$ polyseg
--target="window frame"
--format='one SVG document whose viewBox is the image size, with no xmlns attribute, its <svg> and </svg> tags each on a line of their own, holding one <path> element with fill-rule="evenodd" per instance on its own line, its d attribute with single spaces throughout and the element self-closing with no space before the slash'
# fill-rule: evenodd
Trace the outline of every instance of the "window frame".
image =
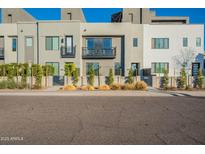
<svg viewBox="0 0 205 154">
<path fill-rule="evenodd" d="M 73 46 L 73 36 L 71 35 L 66 35 L 65 38 L 65 45 L 66 49 L 68 46 L 67 42 L 67 38 L 70 38 L 71 42 L 71 44 L 70 48 L 71 48 L 70 52 L 68 52 L 68 48 L 66 52 L 69 53 L 73 53 L 73 49 L 74 51 Z"/>
<path fill-rule="evenodd" d="M 169 39 L 168 37 L 164 38 L 152 38 L 151 41 L 151 48 L 154 49 L 169 49 L 170 46 Z M 167 44 L 167 48 L 165 45 L 166 43 L 165 44 L 166 41 L 164 40 L 168 40 Z M 161 44 L 162 43 L 164 44 Z"/>
<path fill-rule="evenodd" d="M 34 39 L 33 41 L 33 36 L 25 36 L 25 46 L 28 47 L 33 47 Z M 31 39 L 31 45 L 26 44 L 28 43 L 28 41 L 27 43 L 28 39 Z"/>
<path fill-rule="evenodd" d="M 45 50 L 48 51 L 59 51 L 60 41 L 60 37 L 58 36 L 46 36 L 45 39 Z M 53 39 L 56 38 L 58 39 L 58 45 L 57 49 L 54 49 L 54 46 Z M 50 49 L 47 45 L 47 39 L 51 39 L 51 46 Z"/>
<path fill-rule="evenodd" d="M 188 43 L 189 45 L 188 41 L 188 37 L 183 37 L 183 38 L 182 42 L 183 40 L 182 45 L 184 47 L 188 47 Z M 185 41 L 185 42 L 184 43 L 184 41 Z"/>
<path fill-rule="evenodd" d="M 115 62 L 114 65 L 114 72 L 115 76 L 120 76 L 122 74 L 121 70 L 122 72 L 121 67 L 121 63 L 119 62 Z M 116 69 L 117 65 L 119 66 L 119 70 Z M 117 74 L 117 72 L 118 72 L 118 73 Z"/>
<path fill-rule="evenodd" d="M 89 37 L 85 39 L 86 41 L 86 48 L 91 50 L 96 49 L 112 49 L 113 42 L 112 38 L 113 39 L 112 37 L 101 37 L 103 38 L 99 37 Z M 109 45 L 107 48 L 106 43 L 107 45 L 107 40 L 109 40 Z"/>
<path fill-rule="evenodd" d="M 165 67 L 167 64 L 167 70 L 169 74 L 169 62 L 154 62 L 152 63 L 151 64 L 151 73 L 154 74 L 161 74 L 165 73 L 161 70 L 164 69 L 165 71 Z M 164 68 L 161 66 L 164 65 Z M 156 66 L 159 65 L 159 67 Z"/>
<path fill-rule="evenodd" d="M 16 37 L 12 37 L 12 47 L 11 47 L 13 52 L 17 52 L 18 48 L 18 38 Z M 15 49 L 13 45 L 14 45 L 13 42 L 14 44 L 14 40 L 16 40 L 15 43 L 16 47 L 15 45 Z"/>
<path fill-rule="evenodd" d="M 138 47 L 138 38 L 133 38 L 133 47 Z"/>
<path fill-rule="evenodd" d="M 196 37 L 196 47 L 201 47 L 201 44 L 202 40 L 201 42 L 201 37 Z M 200 40 L 199 42 L 197 41 Z M 199 44 L 198 45 L 198 43 L 199 43 Z"/>
</svg>

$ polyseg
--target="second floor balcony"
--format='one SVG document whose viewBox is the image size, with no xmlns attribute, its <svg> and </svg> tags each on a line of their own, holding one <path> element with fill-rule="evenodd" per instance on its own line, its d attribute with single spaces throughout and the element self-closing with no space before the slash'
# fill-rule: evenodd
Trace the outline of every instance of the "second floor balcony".
<svg viewBox="0 0 205 154">
<path fill-rule="evenodd" d="M 76 50 L 76 46 L 70 47 L 61 46 L 61 58 L 75 58 Z"/>
<path fill-rule="evenodd" d="M 4 48 L 0 48 L 0 60 L 4 59 Z"/>
<path fill-rule="evenodd" d="M 103 49 L 92 49 L 85 47 L 83 47 L 82 52 L 83 50 L 82 54 L 82 58 L 85 59 L 114 59 L 116 56 L 116 47 Z"/>
</svg>

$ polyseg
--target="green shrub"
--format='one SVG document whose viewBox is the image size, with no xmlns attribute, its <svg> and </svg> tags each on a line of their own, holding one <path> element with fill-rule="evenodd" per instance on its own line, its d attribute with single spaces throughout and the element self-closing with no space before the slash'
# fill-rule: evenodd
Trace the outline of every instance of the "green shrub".
<svg viewBox="0 0 205 154">
<path fill-rule="evenodd" d="M 15 81 L 13 80 L 7 80 L 7 88 L 9 89 L 13 89 L 17 88 L 17 85 Z"/>
<path fill-rule="evenodd" d="M 17 88 L 17 83 L 13 80 L 2 80 L 4 81 L 0 81 L 0 89 L 8 89 L 6 88 L 10 89 L 14 89 Z"/>
<path fill-rule="evenodd" d="M 6 80 L 2 80 L 1 82 L 0 80 L 0 89 L 6 89 L 7 87 L 7 81 Z"/>
<path fill-rule="evenodd" d="M 109 86 L 113 84 L 114 80 L 113 70 L 111 68 L 109 71 L 108 82 L 107 83 Z"/>
<path fill-rule="evenodd" d="M 18 83 L 17 86 L 18 89 L 26 89 L 28 86 L 28 84 L 24 83 Z"/>
<path fill-rule="evenodd" d="M 166 90 L 168 89 L 169 80 L 168 71 L 169 70 L 164 70 L 164 75 L 162 81 L 162 88 Z"/>
<path fill-rule="evenodd" d="M 25 64 L 19 64 L 19 74 L 21 77 L 21 83 L 22 85 L 26 85 L 27 83 L 27 78 L 29 75 L 29 67 L 28 63 L 23 63 Z"/>
<path fill-rule="evenodd" d="M 6 70 L 6 75 L 8 80 L 13 80 L 14 78 L 14 73 L 15 75 L 14 69 L 14 65 L 12 64 L 5 64 Z"/>
<path fill-rule="evenodd" d="M 180 73 L 180 77 L 178 81 L 178 87 L 181 88 L 185 88 L 186 84 L 186 76 L 185 67 L 183 66 Z"/>
<path fill-rule="evenodd" d="M 43 75 L 46 76 L 53 76 L 54 72 L 54 67 L 50 65 L 45 65 L 43 66 L 42 67 L 43 71 Z"/>
<path fill-rule="evenodd" d="M 73 73 L 73 85 L 77 86 L 75 85 L 77 84 L 79 79 L 78 78 L 78 72 L 76 68 L 75 71 Z"/>
<path fill-rule="evenodd" d="M 133 73 L 132 68 L 130 68 L 128 73 L 127 82 L 128 84 L 132 84 L 134 82 L 133 79 Z"/>
<path fill-rule="evenodd" d="M 94 84 L 94 80 L 95 74 L 93 66 L 91 68 L 90 66 L 89 73 L 88 81 L 89 85 L 93 86 Z"/>
<path fill-rule="evenodd" d="M 196 85 L 198 88 L 202 88 L 203 84 L 203 78 L 204 80 L 202 69 L 199 69 L 198 74 L 196 80 Z"/>
</svg>

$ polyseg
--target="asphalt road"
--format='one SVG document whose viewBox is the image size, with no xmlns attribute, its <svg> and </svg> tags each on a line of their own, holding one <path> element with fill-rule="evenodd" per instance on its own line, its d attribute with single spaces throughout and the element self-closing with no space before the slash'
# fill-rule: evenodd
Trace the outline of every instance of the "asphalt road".
<svg viewBox="0 0 205 154">
<path fill-rule="evenodd" d="M 205 144 L 205 99 L 201 97 L 127 97 L 103 97 L 97 96 L 97 97 L 62 96 L 58 97 L 46 96 L 0 96 L 0 144 Z"/>
</svg>

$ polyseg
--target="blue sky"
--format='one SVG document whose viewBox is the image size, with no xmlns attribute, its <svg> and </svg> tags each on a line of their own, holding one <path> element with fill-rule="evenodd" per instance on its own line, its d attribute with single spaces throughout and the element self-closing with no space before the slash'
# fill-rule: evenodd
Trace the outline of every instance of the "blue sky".
<svg viewBox="0 0 205 154">
<path fill-rule="evenodd" d="M 155 10 L 158 17 L 159 16 L 189 16 L 190 18 L 190 23 L 197 24 L 205 24 L 205 7 L 204 9 L 202 8 L 153 8 L 150 10 Z M 83 11 L 86 18 L 87 22 L 110 22 L 112 14 L 122 10 L 121 8 L 84 8 Z M 60 18 L 60 9 L 58 8 L 33 8 L 27 8 L 26 11 L 33 15 L 36 19 L 41 20 L 59 20 Z"/>
<path fill-rule="evenodd" d="M 205 9 L 199 9 L 191 8 L 187 9 L 178 8 L 180 9 L 160 8 L 156 8 L 158 9 L 153 9 L 151 10 L 155 10 L 158 16 L 189 16 L 190 18 L 190 22 L 193 23 L 201 23 L 205 24 Z M 87 22 L 110 22 L 110 15 L 114 13 L 123 10 L 120 8 L 109 8 L 111 9 L 105 8 L 104 9 L 98 8 L 94 8 L 92 9 L 88 8 L 84 8 L 83 11 L 86 18 Z M 56 20 L 60 19 L 60 9 L 56 8 L 57 9 L 42 9 L 29 8 L 25 10 L 27 11 L 33 15 L 35 17 L 40 20 Z"/>
<path fill-rule="evenodd" d="M 153 9 L 151 10 L 155 10 L 158 16 L 189 16 L 190 18 L 190 23 L 201 23 L 205 24 L 205 9 L 185 8 L 187 9 L 181 8 L 177 9 L 163 8 L 156 8 L 158 9 Z M 120 8 L 109 8 L 111 9 L 105 8 L 104 9 L 98 8 L 94 8 L 92 9 L 88 8 L 84 8 L 83 11 L 86 18 L 87 22 L 110 22 L 110 15 L 114 13 L 123 10 Z M 59 20 L 60 18 L 60 9 L 58 8 L 53 9 L 49 8 L 26 8 L 28 9 L 24 9 L 27 11 L 39 20 Z"/>
</svg>

